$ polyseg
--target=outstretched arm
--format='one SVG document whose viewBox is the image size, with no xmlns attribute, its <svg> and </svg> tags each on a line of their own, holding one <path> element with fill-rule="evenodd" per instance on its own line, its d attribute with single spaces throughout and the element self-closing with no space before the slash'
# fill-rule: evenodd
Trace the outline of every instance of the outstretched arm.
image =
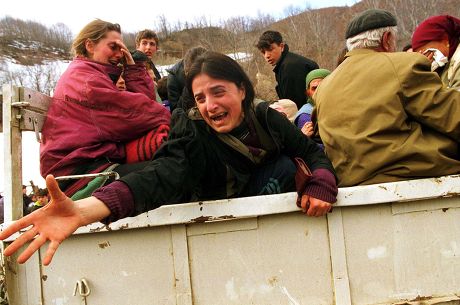
<svg viewBox="0 0 460 305">
<path fill-rule="evenodd" d="M 9 256 L 13 254 L 22 246 L 27 242 L 32 241 L 29 245 L 18 258 L 18 263 L 25 263 L 48 239 L 50 242 L 43 261 L 43 265 L 49 265 L 59 245 L 69 236 L 81 226 L 95 222 L 105 218 L 110 215 L 110 211 L 104 203 L 95 197 L 86 198 L 75 202 L 68 197 L 60 190 L 56 181 L 52 175 L 46 176 L 46 183 L 51 199 L 50 203 L 44 207 L 12 223 L 0 233 L 0 239 L 3 240 L 15 233 L 26 228 L 29 228 L 11 244 L 4 250 L 4 255 Z"/>
</svg>

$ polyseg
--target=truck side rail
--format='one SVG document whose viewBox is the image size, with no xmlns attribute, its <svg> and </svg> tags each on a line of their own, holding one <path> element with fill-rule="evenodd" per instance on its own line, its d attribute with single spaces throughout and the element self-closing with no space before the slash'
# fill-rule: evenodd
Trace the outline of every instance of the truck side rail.
<svg viewBox="0 0 460 305">
<path fill-rule="evenodd" d="M 198 223 L 255 217 L 274 214 L 281 214 L 299 211 L 299 208 L 295 205 L 297 193 L 285 193 L 275 195 L 238 198 L 195 202 L 171 205 L 165 205 L 137 216 L 123 219 L 107 225 L 100 223 L 95 223 L 78 229 L 74 234 L 80 234 L 96 232 L 103 232 L 155 226 Z M 402 181 L 370 185 L 339 188 L 337 203 L 333 204 L 334 209 L 345 207 L 372 205 L 386 203 L 399 203 L 417 201 L 426 199 L 445 198 L 460 196 L 460 174 L 442 177 Z M 441 205 L 436 209 L 445 209 L 450 207 Z"/>
<path fill-rule="evenodd" d="M 5 221 L 16 220 L 23 216 L 22 200 L 22 131 L 34 131 L 36 135 L 37 140 L 40 141 L 40 133 L 46 117 L 46 113 L 51 102 L 52 98 L 35 90 L 23 87 L 19 87 L 9 84 L 2 85 L 2 131 L 4 135 L 4 218 Z"/>
</svg>

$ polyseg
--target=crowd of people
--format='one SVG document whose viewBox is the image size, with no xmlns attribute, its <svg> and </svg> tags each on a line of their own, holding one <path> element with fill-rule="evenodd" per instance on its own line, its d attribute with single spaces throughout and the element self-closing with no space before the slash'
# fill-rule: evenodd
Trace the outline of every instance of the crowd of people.
<svg viewBox="0 0 460 305">
<path fill-rule="evenodd" d="M 47 188 L 36 188 L 31 192 L 27 194 L 27 186 L 22 185 L 22 195 L 23 207 L 22 212 L 24 216 L 38 209 L 47 205 L 49 201 L 49 196 Z M 4 222 L 4 197 L 0 193 L 0 224 Z"/>
<path fill-rule="evenodd" d="M 108 223 L 154 209 L 162 205 L 204 200 L 275 194 L 294 191 L 298 194 L 297 205 L 309 216 L 323 216 L 331 210 L 339 187 L 446 175 L 460 172 L 460 94 L 458 85 L 460 20 L 451 16 L 438 16 L 427 19 L 415 30 L 411 44 L 412 52 L 396 52 L 397 20 L 389 11 L 372 9 L 360 13 L 349 22 L 345 35 L 346 48 L 333 71 L 322 69 L 312 60 L 290 51 L 280 32 L 269 30 L 261 35 L 256 46 L 273 69 L 277 83 L 276 91 L 280 100 L 272 104 L 256 98 L 253 85 L 239 64 L 228 56 L 199 47 L 192 49 L 171 69 L 167 81 L 156 75 L 152 57 L 159 45 L 158 38 L 149 31 L 142 31 L 136 40 L 137 51 L 130 52 L 122 41 L 120 25 L 97 19 L 85 26 L 73 41 L 75 58 L 58 82 L 43 130 L 41 150 L 41 168 L 52 201 L 47 206 L 9 225 L 0 235 L 4 239 L 20 229 L 32 226 L 5 250 L 4 255 L 11 255 L 27 242 L 32 241 L 17 260 L 22 264 L 46 241 L 50 242 L 43 263 L 48 265 L 61 242 L 79 227 L 97 221 Z M 102 178 L 96 182 L 86 179 L 58 184 L 53 176 L 101 172 L 116 171 L 121 179 Z"/>
</svg>

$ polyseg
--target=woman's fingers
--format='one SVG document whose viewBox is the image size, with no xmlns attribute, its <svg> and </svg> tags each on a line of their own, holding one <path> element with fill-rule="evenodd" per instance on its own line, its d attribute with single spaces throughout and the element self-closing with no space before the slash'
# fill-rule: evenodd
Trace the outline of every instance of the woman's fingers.
<svg viewBox="0 0 460 305">
<path fill-rule="evenodd" d="M 37 231 L 33 226 L 32 228 L 28 230 L 21 235 L 8 246 L 4 251 L 4 255 L 8 256 L 14 253 L 15 252 L 26 243 L 31 240 L 37 235 Z"/>
<path fill-rule="evenodd" d="M 309 216 L 317 216 L 317 207 L 314 205 L 310 204 L 310 206 L 306 214 Z"/>
<path fill-rule="evenodd" d="M 16 261 L 21 264 L 27 261 L 47 240 L 46 237 L 40 236 L 42 235 L 37 235 L 37 236 L 30 244 L 21 254 Z"/>
<path fill-rule="evenodd" d="M 43 260 L 43 264 L 46 266 L 48 266 L 52 260 L 60 244 L 60 242 L 55 241 L 51 241 L 49 245 Z"/>
<path fill-rule="evenodd" d="M 308 206 L 309 204 L 309 196 L 304 194 L 303 196 L 302 194 L 301 201 L 301 207 L 303 212 L 306 213 L 309 208 Z"/>
<path fill-rule="evenodd" d="M 309 122 L 305 123 L 303 127 L 301 129 L 302 132 L 306 135 L 310 137 L 313 133 L 313 124 L 312 122 Z"/>
<path fill-rule="evenodd" d="M 56 201 L 65 200 L 67 196 L 61 191 L 56 180 L 55 179 L 53 175 L 47 175 L 46 179 L 46 183 L 51 200 Z"/>
<path fill-rule="evenodd" d="M 21 219 L 13 222 L 7 225 L 7 228 L 3 227 L 1 232 L 0 233 L 0 240 L 3 240 L 9 237 L 20 230 L 25 228 L 29 226 L 31 224 L 25 217 Z"/>
<path fill-rule="evenodd" d="M 316 216 L 314 217 L 322 216 L 329 212 L 332 208 L 332 205 L 329 203 L 313 197 L 307 195 L 303 195 L 301 199 L 301 207 L 304 213 L 308 215 L 309 216 Z"/>
<path fill-rule="evenodd" d="M 315 216 L 317 217 L 322 216 L 326 214 L 330 211 L 331 205 L 328 203 L 320 200 L 319 199 L 317 203 L 312 206 L 314 206 L 314 210 L 311 212 L 311 216 Z"/>
</svg>

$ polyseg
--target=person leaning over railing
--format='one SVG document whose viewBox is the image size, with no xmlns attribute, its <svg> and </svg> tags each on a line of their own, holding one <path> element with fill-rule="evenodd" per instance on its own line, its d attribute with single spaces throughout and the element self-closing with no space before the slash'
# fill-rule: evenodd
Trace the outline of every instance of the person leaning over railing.
<svg viewBox="0 0 460 305">
<path fill-rule="evenodd" d="M 95 192 L 93 196 L 74 202 L 62 193 L 51 175 L 45 179 L 52 198 L 47 206 L 13 223 L 0 234 L 0 239 L 4 239 L 19 230 L 31 226 L 28 230 L 15 240 L 3 253 L 8 256 L 12 254 L 28 241 L 33 240 L 17 261 L 23 263 L 48 240 L 50 241 L 43 263 L 48 265 L 60 243 L 79 227 L 100 220 L 106 223 L 154 209 L 162 205 L 199 200 L 206 200 L 281 193 L 297 190 L 298 204 L 308 216 L 321 216 L 330 211 L 332 203 L 336 201 L 337 190 L 335 174 L 330 162 L 320 148 L 284 116 L 265 103 L 254 99 L 254 89 L 248 77 L 238 63 L 229 57 L 218 53 L 207 52 L 194 62 L 187 77 L 187 86 L 195 99 L 197 105 L 187 113 L 178 109 L 174 113 L 175 123 L 168 139 L 156 154 L 154 160 L 143 170 L 131 173 Z M 304 165 L 308 165 L 312 172 L 310 180 L 298 178 Z"/>
</svg>

